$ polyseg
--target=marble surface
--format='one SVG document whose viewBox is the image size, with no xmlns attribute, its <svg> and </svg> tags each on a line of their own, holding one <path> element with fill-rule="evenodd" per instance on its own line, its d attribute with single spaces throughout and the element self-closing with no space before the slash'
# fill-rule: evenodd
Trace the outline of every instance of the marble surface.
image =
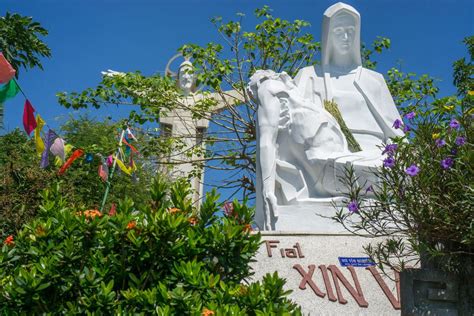
<svg viewBox="0 0 474 316">
<path fill-rule="evenodd" d="M 368 257 L 363 253 L 362 245 L 375 240 L 351 235 L 310 234 L 294 232 L 263 232 L 262 239 L 270 242 L 272 258 L 268 256 L 267 243 L 262 244 L 252 266 L 255 273 L 253 280 L 260 280 L 265 274 L 277 271 L 279 276 L 287 280 L 285 288 L 293 291 L 290 295 L 291 299 L 298 303 L 302 308 L 304 315 L 336 316 L 345 315 L 349 316 L 376 315 L 400 315 L 396 283 L 390 279 L 394 277 L 391 270 L 388 278 L 378 269 L 376 270 L 386 286 L 386 292 L 393 296 L 394 307 L 372 273 L 364 267 L 356 267 L 352 268 L 358 281 L 361 292 L 357 292 L 357 287 L 350 270 L 339 263 L 338 257 Z M 318 296 L 308 283 L 304 282 L 305 289 L 300 288 L 303 277 L 296 267 L 298 264 L 304 273 L 310 272 L 310 266 L 314 265 L 315 269 L 311 279 L 325 297 Z M 337 293 L 332 271 L 338 271 L 344 276 L 359 298 L 359 303 L 355 299 L 340 279 L 336 278 L 340 288 L 340 297 Z M 328 281 L 332 290 L 332 301 L 324 281 L 322 269 L 326 269 Z M 295 258 L 283 257 L 281 249 L 289 256 L 296 256 Z M 367 307 L 361 307 L 358 303 L 364 304 L 366 302 Z M 299 250 L 295 247 L 297 243 Z"/>
</svg>

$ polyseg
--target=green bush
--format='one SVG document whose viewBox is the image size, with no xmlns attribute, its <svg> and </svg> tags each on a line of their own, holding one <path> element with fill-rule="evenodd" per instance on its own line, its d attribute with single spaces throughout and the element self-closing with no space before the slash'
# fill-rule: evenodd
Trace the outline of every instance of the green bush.
<svg viewBox="0 0 474 316">
<path fill-rule="evenodd" d="M 61 134 L 67 142 L 77 148 L 81 148 L 87 153 L 93 154 L 93 160 L 89 163 L 82 157 L 74 162 L 64 175 L 57 175 L 59 167 L 54 156 L 50 155 L 50 165 L 44 169 L 40 168 L 41 159 L 36 152 L 34 140 L 18 129 L 4 135 L 0 136 L 0 175 L 3 184 L 0 188 L 0 238 L 13 234 L 36 215 L 41 200 L 40 195 L 41 191 L 59 182 L 65 183 L 61 187 L 62 194 L 68 198 L 69 206 L 77 208 L 92 207 L 96 208 L 100 207 L 105 190 L 106 184 L 100 180 L 97 170 L 101 161 L 98 154 L 107 155 L 114 152 L 118 145 L 118 131 L 122 126 L 107 120 L 103 122 L 94 121 L 86 116 L 68 120 L 61 128 Z M 123 173 L 115 172 L 106 206 L 108 208 L 119 199 L 126 195 L 137 202 L 146 202 L 147 196 L 146 192 L 147 186 L 152 177 L 152 170 L 142 167 L 142 156 L 135 158 L 138 168 L 133 178 Z"/>
<path fill-rule="evenodd" d="M 133 201 L 127 198 L 120 202 L 115 214 L 102 214 L 96 210 L 79 210 L 69 208 L 58 187 L 46 191 L 42 194 L 43 202 L 37 217 L 23 228 L 18 234 L 4 241 L 0 254 L 0 312 L 33 314 L 46 313 L 113 314 L 206 315 L 227 315 L 300 314 L 298 307 L 286 298 L 287 293 L 283 289 L 284 281 L 276 275 L 268 275 L 260 282 L 249 284 L 244 280 L 252 274 L 249 265 L 260 244 L 260 234 L 252 234 L 249 223 L 254 212 L 243 204 L 234 201 L 232 215 L 222 217 L 215 192 L 208 194 L 198 213 L 188 197 L 189 190 L 184 180 L 172 184 L 156 179 L 150 187 L 150 203 L 137 209 Z"/>
<path fill-rule="evenodd" d="M 474 266 L 474 142 L 474 79 L 474 36 L 464 39 L 469 49 L 469 62 L 463 58 L 454 63 L 454 82 L 458 90 L 457 95 L 434 100 L 422 98 L 420 102 L 408 104 L 402 108 L 403 120 L 396 120 L 393 127 L 405 130 L 405 136 L 393 139 L 384 148 L 385 157 L 382 168 L 376 172 L 379 183 L 359 183 L 353 171 L 349 169 L 344 180 L 351 192 L 347 200 L 349 212 L 341 208 L 334 218 L 353 233 L 385 237 L 383 242 L 367 246 L 365 251 L 380 264 L 394 265 L 398 270 L 411 265 L 421 257 L 423 264 L 427 263 L 447 271 L 464 274 L 472 278 L 472 270 Z M 422 77 L 411 90 L 416 91 L 421 89 L 423 95 L 435 95 L 431 81 Z M 398 89 L 406 84 L 413 85 L 412 80 L 399 80 L 400 86 L 392 85 L 393 90 L 398 92 L 405 89 Z M 412 92 L 404 94 L 397 93 L 399 99 L 405 100 Z M 392 71 L 393 76 L 400 76 Z"/>
<path fill-rule="evenodd" d="M 39 164 L 40 158 L 37 156 L 35 146 L 33 141 L 29 140 L 25 133 L 16 128 L 10 133 L 0 136 L 0 175 L 2 179 L 2 184 L 0 187 L 0 238 L 13 233 L 20 228 L 27 221 L 32 219 L 35 215 L 39 204 L 41 200 L 39 193 L 51 183 L 55 177 L 53 172 L 39 168 Z"/>
</svg>

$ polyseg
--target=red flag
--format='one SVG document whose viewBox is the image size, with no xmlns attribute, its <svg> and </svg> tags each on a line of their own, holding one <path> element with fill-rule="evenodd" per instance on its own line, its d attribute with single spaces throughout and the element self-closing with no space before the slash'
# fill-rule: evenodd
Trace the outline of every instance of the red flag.
<svg viewBox="0 0 474 316">
<path fill-rule="evenodd" d="M 108 178 L 108 173 L 105 169 L 104 164 L 100 164 L 98 168 L 98 173 L 101 178 L 104 182 L 106 182 Z"/>
<path fill-rule="evenodd" d="M 129 147 L 132 151 L 138 154 L 139 153 L 137 149 L 132 145 L 128 143 L 125 139 L 124 137 L 122 140 L 122 141 L 125 145 Z"/>
<path fill-rule="evenodd" d="M 72 154 L 59 170 L 58 174 L 61 175 L 67 170 L 74 161 L 84 154 L 84 151 L 81 149 L 76 149 Z"/>
<path fill-rule="evenodd" d="M 25 102 L 23 116 L 23 122 L 24 128 L 28 135 L 30 135 L 32 131 L 36 128 L 37 125 L 36 120 L 34 114 L 35 110 L 32 106 L 28 98 Z"/>
<path fill-rule="evenodd" d="M 7 61 L 2 53 L 0 53 L 0 84 L 6 83 L 12 79 L 16 72 L 15 70 L 8 61 Z"/>
<path fill-rule="evenodd" d="M 115 203 L 112 203 L 111 207 L 108 213 L 109 216 L 115 216 L 116 214 L 116 207 Z"/>
</svg>

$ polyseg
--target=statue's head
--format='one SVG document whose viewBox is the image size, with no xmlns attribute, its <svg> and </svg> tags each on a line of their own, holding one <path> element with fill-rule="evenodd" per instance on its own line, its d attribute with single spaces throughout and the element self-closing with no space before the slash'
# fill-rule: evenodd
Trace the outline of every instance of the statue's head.
<svg viewBox="0 0 474 316">
<path fill-rule="evenodd" d="M 184 95 L 188 95 L 190 92 L 194 92 L 195 84 L 195 79 L 193 66 L 191 62 L 187 60 L 186 60 L 179 66 L 178 77 L 178 85 L 179 87 L 182 91 Z"/>
<path fill-rule="evenodd" d="M 283 97 L 288 98 L 290 93 L 294 90 L 298 90 L 292 78 L 285 72 L 280 73 L 276 73 L 272 70 L 257 70 L 251 77 L 247 89 L 251 97 L 258 101 L 258 90 L 261 86 L 265 86 L 265 90 L 269 92 L 272 95 L 279 98 Z"/>
<path fill-rule="evenodd" d="M 333 5 L 326 10 L 324 14 L 322 28 L 322 63 L 323 67 L 328 65 L 339 66 L 357 66 L 361 65 L 360 45 L 360 15 L 354 8 L 346 4 L 340 2 Z"/>
</svg>

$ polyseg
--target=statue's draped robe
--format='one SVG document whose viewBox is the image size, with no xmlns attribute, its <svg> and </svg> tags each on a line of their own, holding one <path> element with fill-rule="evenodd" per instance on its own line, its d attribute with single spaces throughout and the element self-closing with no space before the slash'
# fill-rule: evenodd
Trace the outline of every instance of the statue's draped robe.
<svg viewBox="0 0 474 316">
<path fill-rule="evenodd" d="M 381 74 L 362 67 L 358 67 L 355 79 L 354 84 L 358 91 L 363 95 L 372 114 L 381 128 L 385 137 L 384 141 L 387 142 L 389 137 L 404 136 L 403 131 L 393 128 L 393 124 L 396 119 L 401 119 L 384 79 Z M 316 68 L 311 66 L 300 70 L 295 78 L 296 84 L 304 96 L 313 100 L 318 97 L 322 103 L 325 99 L 331 101 L 332 97 L 332 93 L 329 80 L 327 80 L 319 67 Z"/>
<path fill-rule="evenodd" d="M 316 199 L 324 199 L 342 195 L 341 186 L 339 178 L 344 176 L 344 167 L 345 163 L 352 165 L 360 179 L 360 183 L 376 181 L 375 177 L 369 173 L 381 164 L 382 158 L 380 150 L 376 148 L 347 155 L 341 154 L 341 156 L 334 155 L 325 160 L 308 162 L 304 154 L 304 149 L 300 144 L 295 144 L 286 131 L 280 131 L 278 141 L 280 149 L 285 148 L 285 150 L 279 150 L 276 175 L 277 182 L 276 193 L 280 204 L 295 204 Z M 384 134 L 380 144 L 389 142 L 389 138 L 404 135 L 401 130 L 393 128 L 393 124 L 396 119 L 401 119 L 382 75 L 378 73 L 362 67 L 358 67 L 355 74 L 354 85 L 358 92 L 362 95 L 371 114 Z M 325 100 L 333 100 L 333 93 L 329 74 L 324 75 L 320 69 L 311 66 L 301 69 L 295 78 L 295 82 L 303 96 L 311 100 L 313 104 L 323 104 Z"/>
</svg>

